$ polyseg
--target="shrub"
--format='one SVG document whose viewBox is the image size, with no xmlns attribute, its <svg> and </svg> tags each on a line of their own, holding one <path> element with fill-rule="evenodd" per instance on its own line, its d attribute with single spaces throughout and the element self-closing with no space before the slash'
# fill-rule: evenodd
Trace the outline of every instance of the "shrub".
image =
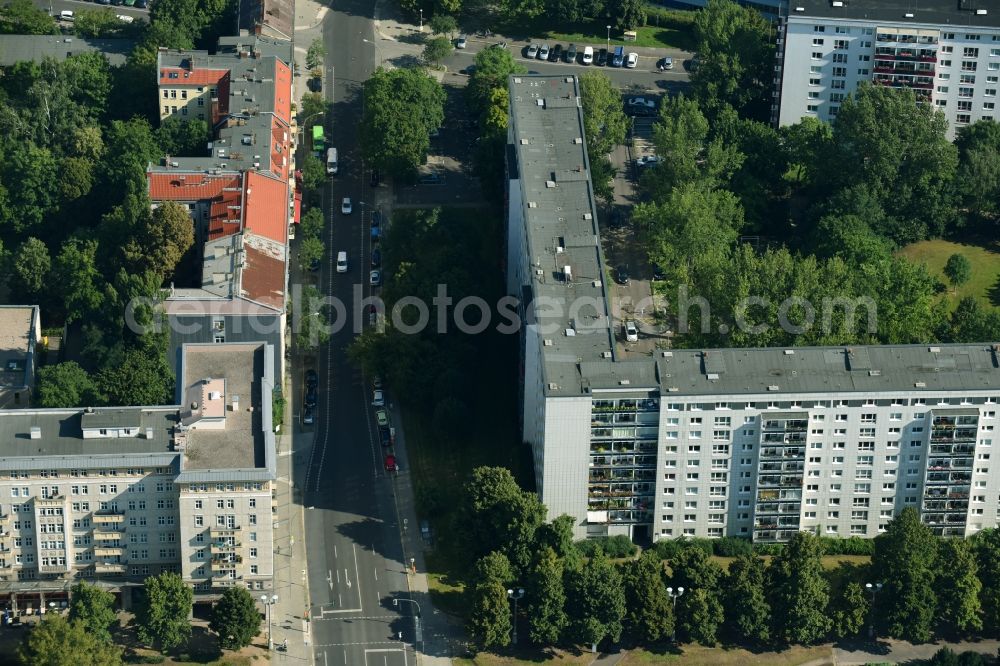
<svg viewBox="0 0 1000 666">
<path fill-rule="evenodd" d="M 753 547 L 752 543 L 749 539 L 740 537 L 723 537 L 713 541 L 714 553 L 722 557 L 735 557 L 744 554 L 749 554 L 753 552 Z"/>
<path fill-rule="evenodd" d="M 752 549 L 754 553 L 761 556 L 776 556 L 782 553 L 783 548 L 783 544 L 773 543 L 774 544 L 754 543 Z"/>
<path fill-rule="evenodd" d="M 713 544 L 718 540 L 703 538 L 693 538 L 682 537 L 672 540 L 663 540 L 656 542 L 654 547 L 656 552 L 661 559 L 671 559 L 675 557 L 683 550 L 689 548 L 697 548 L 702 550 L 708 555 L 713 555 Z"/>
<path fill-rule="evenodd" d="M 825 555 L 866 555 L 871 556 L 874 551 L 874 540 L 857 537 L 842 538 L 828 537 L 821 537 L 820 540 Z"/>
<path fill-rule="evenodd" d="M 592 557 L 596 551 L 596 547 L 600 546 L 605 554 L 611 558 L 623 558 L 635 556 L 637 548 L 626 535 L 618 535 L 613 537 L 603 537 L 583 540 L 576 542 L 577 550 L 586 557 Z"/>
</svg>

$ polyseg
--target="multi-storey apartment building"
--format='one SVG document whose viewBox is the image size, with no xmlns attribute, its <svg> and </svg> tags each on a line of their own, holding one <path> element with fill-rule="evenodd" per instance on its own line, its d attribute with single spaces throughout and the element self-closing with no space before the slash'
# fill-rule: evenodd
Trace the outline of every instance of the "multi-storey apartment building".
<svg viewBox="0 0 1000 666">
<path fill-rule="evenodd" d="M 296 221 L 297 201 L 294 174 L 295 123 L 292 117 L 291 44 L 285 40 L 246 35 L 220 38 L 217 53 L 160 49 L 157 64 L 161 118 L 205 119 L 212 131 L 207 156 L 169 156 L 147 168 L 148 194 L 155 205 L 174 200 L 189 210 L 202 260 L 201 275 L 179 276 L 179 283 L 173 285 L 163 306 L 172 323 L 170 328 L 172 359 L 184 343 L 265 340 L 280 350 L 275 356 L 275 376 L 282 377 L 288 267 L 288 228 Z"/>
<path fill-rule="evenodd" d="M 195 589 L 197 601 L 211 601 L 226 587 L 239 584 L 254 590 L 270 589 L 273 575 L 271 493 L 275 475 L 274 435 L 271 421 L 273 346 L 257 344 L 186 345 L 178 379 L 179 405 L 76 409 L 25 409 L 0 411 L 0 594 L 9 610 L 30 612 L 67 600 L 69 587 L 78 579 L 89 579 L 118 594 L 125 609 L 131 606 L 131 593 L 148 576 L 167 571 L 179 572 Z"/>
<path fill-rule="evenodd" d="M 826 535 L 875 537 L 901 508 L 913 506 L 939 535 L 969 534 L 998 523 L 1000 484 L 994 442 L 1000 398 L 1000 345 L 955 345 L 627 351 L 614 334 L 620 327 L 610 309 L 576 80 L 570 76 L 515 76 L 510 79 L 511 115 L 508 146 L 508 293 L 521 301 L 521 420 L 523 439 L 533 447 L 537 491 L 553 516 L 565 513 L 576 518 L 576 536 L 625 534 L 637 539 L 732 535 L 777 542 L 804 528 Z"/>
<path fill-rule="evenodd" d="M 780 125 L 793 124 L 808 116 L 827 121 L 834 120 L 845 97 L 865 81 L 884 86 L 912 89 L 919 98 L 944 113 L 949 123 L 949 136 L 953 138 L 957 129 L 981 119 L 997 119 L 997 93 L 1000 88 L 1000 8 L 986 0 L 928 0 L 917 2 L 894 0 L 855 2 L 847 0 L 791 0 L 787 17 L 779 26 L 772 118 Z"/>
</svg>

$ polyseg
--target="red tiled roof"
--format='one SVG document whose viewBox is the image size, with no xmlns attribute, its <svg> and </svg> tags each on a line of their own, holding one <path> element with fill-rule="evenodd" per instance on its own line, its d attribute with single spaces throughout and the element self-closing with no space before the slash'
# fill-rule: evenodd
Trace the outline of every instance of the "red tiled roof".
<svg viewBox="0 0 1000 666">
<path fill-rule="evenodd" d="M 288 178 L 292 154 L 291 141 L 291 133 L 288 127 L 275 117 L 271 123 L 271 144 L 269 148 L 271 152 L 271 171 L 286 181 Z"/>
<path fill-rule="evenodd" d="M 240 294 L 244 297 L 279 310 L 284 310 L 285 274 L 285 264 L 283 247 L 280 252 L 267 240 L 256 239 L 250 234 L 244 234 L 244 248 L 245 264 L 241 274 Z"/>
<path fill-rule="evenodd" d="M 287 242 L 287 224 L 288 194 L 287 179 L 280 180 L 250 170 L 247 174 L 244 202 L 245 222 L 245 231 L 268 238 L 283 245 Z"/>
<path fill-rule="evenodd" d="M 198 68 L 191 70 L 180 67 L 161 67 L 159 71 L 159 85 L 166 85 L 174 87 L 185 86 L 204 86 L 217 84 L 222 77 L 228 73 L 229 69 L 218 69 Z M 170 73 L 175 73 L 176 77 L 170 77 Z"/>
<path fill-rule="evenodd" d="M 208 233 L 209 241 L 239 232 L 241 223 L 242 179 L 240 174 L 226 174 L 222 175 L 170 172 L 147 172 L 149 197 L 153 201 L 178 201 L 187 202 L 206 201 L 210 202 Z"/>
<path fill-rule="evenodd" d="M 287 124 L 291 123 L 291 109 L 292 77 L 290 68 L 280 60 L 276 59 L 275 64 L 274 88 L 275 94 L 274 104 L 275 114 Z"/>
</svg>

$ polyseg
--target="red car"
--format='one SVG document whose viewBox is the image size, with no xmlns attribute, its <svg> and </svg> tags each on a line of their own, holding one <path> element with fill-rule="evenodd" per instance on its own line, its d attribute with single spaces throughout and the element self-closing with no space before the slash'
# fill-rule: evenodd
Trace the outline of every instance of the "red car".
<svg viewBox="0 0 1000 666">
<path fill-rule="evenodd" d="M 388 454 L 385 458 L 385 467 L 386 471 L 391 472 L 397 472 L 399 468 L 394 455 Z"/>
</svg>

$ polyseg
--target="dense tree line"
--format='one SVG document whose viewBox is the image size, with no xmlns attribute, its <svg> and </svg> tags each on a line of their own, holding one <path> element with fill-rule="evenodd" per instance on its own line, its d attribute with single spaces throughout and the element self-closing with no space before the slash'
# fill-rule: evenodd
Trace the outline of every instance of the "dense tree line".
<svg viewBox="0 0 1000 666">
<path fill-rule="evenodd" d="M 873 552 L 870 565 L 841 564 L 825 570 L 823 558 L 833 541 L 803 531 L 774 549 L 769 561 L 746 546 L 726 568 L 711 556 L 710 540 L 681 540 L 662 542 L 668 549 L 650 548 L 637 557 L 629 552 L 613 562 L 600 546 L 587 548 L 587 556 L 572 540 L 573 519 L 565 515 L 546 523 L 546 510 L 535 494 L 521 490 L 507 469 L 478 467 L 465 487 L 461 521 L 474 537 L 463 541 L 471 566 L 466 590 L 469 632 L 483 649 L 508 646 L 512 622 L 517 622 L 537 646 L 602 643 L 654 644 L 676 639 L 711 646 L 720 643 L 772 649 L 859 637 L 874 628 L 876 635 L 922 643 L 941 638 L 953 640 L 1000 635 L 1000 530 L 986 530 L 970 539 L 942 539 L 934 536 L 913 508 L 906 508 L 889 523 L 885 532 L 858 549 Z M 506 590 L 523 586 L 525 599 L 514 619 Z M 667 588 L 676 594 L 682 586 L 685 591 L 673 602 Z"/>
<path fill-rule="evenodd" d="M 210 131 L 205 121 L 168 120 L 158 124 L 155 65 L 156 46 L 190 47 L 214 45 L 235 5 L 229 1 L 162 0 L 153 7 L 150 24 L 115 25 L 115 37 L 125 31 L 139 42 L 125 65 L 112 68 L 101 53 L 80 54 L 62 61 L 22 62 L 6 69 L 0 83 L 0 270 L 9 303 L 40 304 L 45 328 L 68 325 L 81 342 L 77 360 L 40 370 L 38 396 L 41 407 L 62 407 L 88 405 L 160 404 L 173 398 L 173 378 L 165 357 L 167 339 L 154 308 L 142 304 L 129 315 L 138 326 L 125 322 L 130 303 L 156 303 L 162 287 L 172 281 L 179 263 L 192 271 L 193 226 L 184 208 L 170 203 L 152 211 L 145 187 L 145 168 L 166 154 L 200 154 Z M 0 8 L 0 31 L 41 34 L 55 31 L 55 20 L 22 0 L 15 0 Z M 108 34 L 84 12 L 75 28 L 82 35 Z M 138 335 L 141 328 L 159 329 L 158 333 Z"/>
<path fill-rule="evenodd" d="M 995 223 L 996 194 L 988 177 L 979 186 L 955 177 L 959 170 L 977 169 L 1000 154 L 1000 134 L 986 123 L 963 128 L 955 145 L 947 140 L 944 115 L 916 102 L 912 92 L 863 85 L 843 102 L 837 123 L 831 127 L 810 118 L 779 130 L 741 115 L 721 96 L 708 103 L 678 96 L 665 100 L 653 134 L 658 153 L 668 160 L 645 174 L 641 184 L 651 200 L 636 207 L 633 215 L 652 261 L 663 268 L 681 346 L 759 346 L 946 341 L 979 341 L 996 338 L 1000 316 L 970 297 L 953 312 L 934 296 L 946 287 L 920 267 L 895 254 L 900 245 L 950 233 L 961 226 L 984 229 Z M 683 304 L 687 298 L 705 298 L 711 310 Z M 763 244 L 749 245 L 746 237 L 764 238 Z M 954 275 L 961 282 L 969 277 L 959 269 Z"/>
</svg>

